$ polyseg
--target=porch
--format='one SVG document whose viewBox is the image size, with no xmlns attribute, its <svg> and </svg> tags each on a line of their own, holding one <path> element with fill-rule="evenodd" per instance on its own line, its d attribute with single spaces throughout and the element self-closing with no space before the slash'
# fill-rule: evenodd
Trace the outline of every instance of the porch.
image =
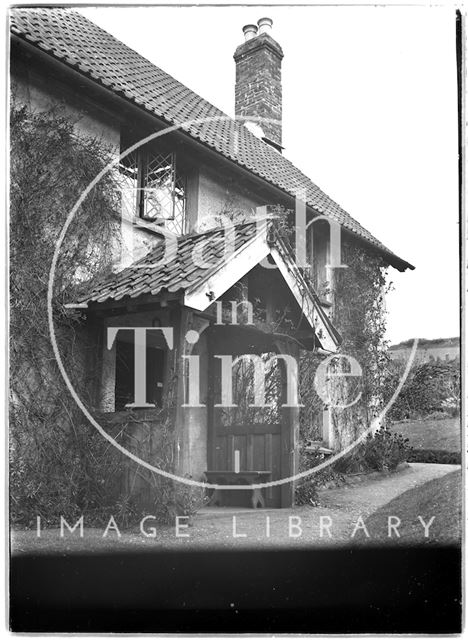
<svg viewBox="0 0 468 640">
<path fill-rule="evenodd" d="M 328 318 L 329 304 L 322 304 L 293 262 L 287 246 L 266 224 L 259 230 L 257 223 L 238 225 L 233 255 L 226 259 L 224 230 L 216 230 L 180 239 L 178 252 L 172 263 L 159 268 L 162 247 L 96 287 L 74 306 L 83 309 L 96 330 L 96 366 L 101 370 L 96 402 L 105 421 L 134 455 L 156 467 L 161 464 L 178 476 L 204 481 L 213 473 L 238 474 L 240 483 L 255 472 L 265 483 L 293 477 L 298 471 L 299 443 L 298 361 L 301 350 L 334 352 L 341 338 Z M 260 506 L 267 508 L 286 508 L 294 505 L 294 481 L 266 487 L 261 492 Z M 147 472 L 129 460 L 126 487 L 151 505 L 151 487 Z M 231 491 L 223 502 L 232 507 L 247 506 L 253 492 L 248 489 Z M 332 431 L 325 422 L 321 446 L 332 448 Z M 205 251 L 203 267 L 192 262 Z"/>
</svg>

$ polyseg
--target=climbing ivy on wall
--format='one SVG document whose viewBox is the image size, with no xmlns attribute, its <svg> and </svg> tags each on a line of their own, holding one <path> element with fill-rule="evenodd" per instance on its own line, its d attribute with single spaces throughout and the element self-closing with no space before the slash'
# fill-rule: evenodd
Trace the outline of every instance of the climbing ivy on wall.
<svg viewBox="0 0 468 640">
<path fill-rule="evenodd" d="M 344 440 L 352 440 L 362 432 L 382 408 L 388 379 L 387 374 L 389 361 L 388 344 L 385 338 L 386 316 L 385 296 L 391 289 L 392 285 L 388 280 L 387 266 L 382 258 L 370 250 L 345 241 L 342 248 L 342 261 L 348 268 L 335 269 L 334 314 L 334 322 L 344 339 L 339 352 L 353 357 L 360 365 L 362 373 L 359 383 L 359 389 L 362 395 L 360 401 L 350 408 L 334 412 L 338 427 L 338 437 Z"/>
<path fill-rule="evenodd" d="M 112 490 L 122 465 L 121 459 L 112 454 L 111 447 L 84 418 L 67 389 L 57 367 L 50 339 L 47 312 L 47 294 L 49 274 L 56 243 L 69 212 L 82 192 L 110 160 L 109 151 L 101 139 L 79 136 L 71 118 L 58 108 L 43 112 L 35 112 L 13 101 L 10 114 L 11 132 L 10 251 L 10 486 L 12 523 L 32 525 L 38 515 L 42 517 L 44 527 L 48 521 L 56 524 L 59 515 L 70 518 L 86 513 L 89 521 L 104 520 L 109 510 L 119 513 L 120 495 Z M 88 195 L 74 219 L 62 246 L 55 275 L 53 305 L 57 341 L 65 366 L 84 401 L 92 408 L 97 371 L 89 367 L 87 358 L 95 351 L 96 346 L 79 313 L 67 310 L 64 305 L 81 279 L 107 272 L 110 268 L 113 230 L 118 222 L 116 215 L 118 202 L 112 176 L 108 174 Z"/>
<path fill-rule="evenodd" d="M 342 379 L 343 385 L 349 387 L 344 395 L 351 401 L 360 392 L 361 400 L 350 408 L 333 410 L 332 414 L 335 425 L 335 445 L 341 449 L 359 436 L 382 407 L 384 399 L 388 397 L 388 345 L 385 339 L 386 321 L 385 297 L 393 285 L 388 281 L 388 266 L 379 255 L 354 241 L 342 237 L 341 260 L 347 268 L 334 268 L 333 273 L 333 322 L 343 338 L 339 353 L 355 358 L 361 368 L 363 377 L 358 380 Z M 300 433 L 302 442 L 321 439 L 321 422 L 320 415 L 325 403 L 315 391 L 315 378 L 318 367 L 325 356 L 302 350 L 300 362 L 300 394 L 303 407 L 300 413 Z M 280 207 L 274 207 L 271 212 L 277 216 L 277 229 L 289 245 L 294 248 L 295 233 L 294 226 L 294 212 Z M 314 269 L 309 267 L 302 270 L 305 279 L 314 287 Z M 323 283 L 324 288 L 328 291 L 331 283 Z"/>
<path fill-rule="evenodd" d="M 143 473 L 138 465 L 121 454 L 90 425 L 77 406 L 61 376 L 53 353 L 48 324 L 47 297 L 49 274 L 57 240 L 69 213 L 82 193 L 114 156 L 101 138 L 80 135 L 70 115 L 59 108 L 37 113 L 13 101 L 11 112 L 10 276 L 10 331 L 11 337 L 10 376 L 10 512 L 13 525 L 35 526 L 37 516 L 41 517 L 43 526 L 57 526 L 61 515 L 72 523 L 83 514 L 87 525 L 107 524 L 110 514 L 123 526 L 139 519 L 149 509 L 159 520 L 170 520 L 176 514 L 190 515 L 203 501 L 202 493 L 151 472 Z M 92 414 L 96 414 L 96 392 L 100 384 L 100 368 L 96 358 L 97 333 L 92 320 L 66 308 L 66 302 L 75 298 L 82 286 L 89 287 L 93 280 L 111 271 L 120 225 L 120 195 L 113 171 L 104 176 L 84 200 L 72 222 L 62 245 L 55 273 L 53 303 L 55 334 L 65 368 L 81 398 Z M 97 416 L 99 423 L 127 448 L 136 440 L 142 447 L 141 457 L 168 471 L 174 471 L 174 429 L 172 392 L 167 391 L 165 407 L 146 422 L 137 420 L 130 414 L 117 425 L 106 425 L 106 416 Z M 147 485 L 150 503 L 143 504 L 132 488 L 137 479 Z M 146 431 L 153 435 L 156 428 L 158 432 L 157 446 L 148 447 L 145 438 Z M 139 431 L 135 439 L 135 422 Z"/>
</svg>

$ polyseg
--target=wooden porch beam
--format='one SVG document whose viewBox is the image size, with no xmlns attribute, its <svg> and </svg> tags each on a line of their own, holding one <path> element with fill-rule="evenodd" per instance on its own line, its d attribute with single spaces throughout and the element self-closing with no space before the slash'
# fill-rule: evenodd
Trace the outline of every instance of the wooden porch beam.
<svg viewBox="0 0 468 640">
<path fill-rule="evenodd" d="M 101 317 L 108 315 L 120 315 L 123 313 L 136 313 L 150 309 L 163 309 L 170 305 L 181 302 L 181 296 L 178 294 L 170 294 L 163 301 L 158 293 L 157 295 L 146 295 L 133 299 L 125 299 L 117 301 L 112 300 L 100 303 L 90 303 L 87 308 L 82 310 L 88 314 L 92 314 Z"/>
</svg>

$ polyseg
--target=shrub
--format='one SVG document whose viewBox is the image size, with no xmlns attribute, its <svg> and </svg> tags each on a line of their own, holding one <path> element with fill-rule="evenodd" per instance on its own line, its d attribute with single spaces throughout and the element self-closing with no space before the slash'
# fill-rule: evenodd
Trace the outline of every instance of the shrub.
<svg viewBox="0 0 468 640">
<path fill-rule="evenodd" d="M 411 418 L 415 419 L 439 412 L 445 412 L 452 416 L 458 415 L 460 408 L 460 375 L 459 364 L 451 362 L 447 363 L 429 362 L 414 367 L 410 373 L 399 395 L 389 413 L 389 417 L 393 420 L 398 421 L 404 418 Z M 388 397 L 390 397 L 402 374 L 404 363 L 391 363 L 388 378 Z"/>
<path fill-rule="evenodd" d="M 338 459 L 333 465 L 337 473 L 344 474 L 344 475 L 358 473 L 367 471 L 367 468 L 364 462 L 363 455 L 363 445 L 361 445 L 356 447 L 344 457 Z"/>
<path fill-rule="evenodd" d="M 408 439 L 398 434 L 392 433 L 388 428 L 384 427 L 376 431 L 374 435 L 368 437 L 362 448 L 362 458 L 366 467 L 369 469 L 380 471 L 390 471 L 395 470 L 398 464 L 407 460 L 411 449 Z"/>
<path fill-rule="evenodd" d="M 317 490 L 321 487 L 330 483 L 335 484 L 343 484 L 345 480 L 343 474 L 337 467 L 337 463 L 332 463 L 312 475 L 301 480 L 295 490 L 295 504 L 299 506 L 303 505 L 318 506 L 319 500 Z M 327 454 L 312 450 L 303 449 L 301 452 L 300 463 L 300 471 L 306 471 L 322 463 L 326 459 Z"/>
<path fill-rule="evenodd" d="M 442 410 L 441 412 L 446 416 L 452 417 L 456 417 L 460 415 L 460 406 L 459 398 L 454 397 L 450 397 L 442 402 L 441 406 Z"/>
<path fill-rule="evenodd" d="M 209 497 L 205 493 L 205 489 L 201 487 L 189 485 L 177 482 L 174 488 L 173 498 L 173 502 L 170 503 L 174 516 L 184 516 L 189 517 L 189 522 L 191 522 L 192 517 L 197 513 L 199 509 L 206 505 L 209 501 Z M 187 475 L 187 479 L 192 477 Z"/>
<path fill-rule="evenodd" d="M 302 482 L 296 487 L 295 492 L 295 501 L 296 505 L 301 506 L 309 505 L 310 506 L 319 506 L 319 500 L 317 490 L 317 486 L 314 480 L 307 479 L 307 480 Z"/>
<path fill-rule="evenodd" d="M 370 471 L 392 471 L 402 462 L 407 460 L 411 449 L 408 439 L 398 434 L 394 434 L 387 428 L 381 428 L 372 435 L 368 436 L 365 442 L 357 446 L 346 456 L 338 460 L 334 465 L 336 471 L 346 474 L 356 473 Z"/>
<path fill-rule="evenodd" d="M 123 456 L 96 431 L 85 419 L 78 416 L 70 428 L 62 423 L 55 424 L 51 417 L 51 427 L 34 430 L 35 416 L 26 416 L 14 406 L 11 412 L 12 428 L 10 434 L 10 516 L 12 525 L 28 527 L 34 526 L 37 515 L 41 517 L 44 526 L 56 524 L 61 515 L 72 521 L 84 514 L 88 526 L 99 526 L 113 514 L 124 527 L 138 519 L 138 508 L 131 496 L 126 495 L 119 490 L 121 477 L 127 465 Z"/>
<path fill-rule="evenodd" d="M 327 455 L 319 451 L 304 449 L 301 451 L 300 466 L 300 470 L 304 471 L 316 466 L 324 461 Z"/>
</svg>

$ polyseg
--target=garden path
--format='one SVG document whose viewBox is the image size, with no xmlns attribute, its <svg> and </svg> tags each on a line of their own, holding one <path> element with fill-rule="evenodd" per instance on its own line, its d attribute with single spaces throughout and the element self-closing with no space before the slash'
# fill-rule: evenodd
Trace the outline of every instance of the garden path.
<svg viewBox="0 0 468 640">
<path fill-rule="evenodd" d="M 147 550 L 152 546 L 156 549 L 182 550 L 259 548 L 263 549 L 309 547 L 321 545 L 344 545 L 364 538 L 360 523 L 378 509 L 406 491 L 422 485 L 431 480 L 442 477 L 460 468 L 454 465 L 412 463 L 396 473 L 365 478 L 360 482 L 338 488 L 319 490 L 320 506 L 314 507 L 303 506 L 290 509 L 257 509 L 214 508 L 202 510 L 194 519 L 193 526 L 181 528 L 179 532 L 183 537 L 176 537 L 175 526 L 157 527 L 155 537 L 145 537 L 138 526 L 130 530 L 121 530 L 119 538 L 114 527 L 110 527 L 107 536 L 103 537 L 104 529 L 87 528 L 85 523 L 84 536 L 80 538 L 78 530 L 73 533 L 66 532 L 62 539 L 58 528 L 43 530 L 38 538 L 35 531 L 14 531 L 12 535 L 12 552 L 17 553 L 66 553 L 90 550 L 129 551 Z M 414 514 L 415 521 L 419 515 L 429 520 L 432 514 Z M 145 525 L 147 533 L 154 524 L 148 520 Z M 421 540 L 425 533 L 421 524 Z"/>
</svg>

